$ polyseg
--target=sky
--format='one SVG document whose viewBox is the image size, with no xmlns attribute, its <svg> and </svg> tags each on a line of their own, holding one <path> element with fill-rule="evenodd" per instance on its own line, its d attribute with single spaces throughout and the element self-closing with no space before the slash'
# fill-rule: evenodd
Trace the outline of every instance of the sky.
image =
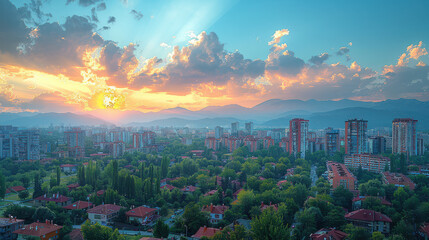
<svg viewBox="0 0 429 240">
<path fill-rule="evenodd" d="M 250 107 L 270 99 L 297 99 L 382 101 L 388 99 L 406 98 L 429 102 L 429 56 L 425 46 L 429 41 L 429 24 L 429 1 L 330 1 L 310 0 L 306 1 L 174 0 L 139 1 L 135 0 L 0 0 L 0 112 L 64 112 L 119 111 L 132 110 L 146 112 L 178 107 L 196 110 L 209 106 L 233 104 Z"/>
</svg>

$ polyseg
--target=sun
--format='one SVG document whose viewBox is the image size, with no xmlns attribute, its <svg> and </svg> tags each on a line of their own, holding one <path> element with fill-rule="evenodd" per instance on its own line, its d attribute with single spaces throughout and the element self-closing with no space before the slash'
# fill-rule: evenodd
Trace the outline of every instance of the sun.
<svg viewBox="0 0 429 240">
<path fill-rule="evenodd" d="M 98 92 L 94 94 L 91 98 L 89 102 L 90 107 L 94 109 L 124 109 L 125 107 L 125 97 L 115 89 L 111 88 L 107 88 L 107 89 Z"/>
</svg>

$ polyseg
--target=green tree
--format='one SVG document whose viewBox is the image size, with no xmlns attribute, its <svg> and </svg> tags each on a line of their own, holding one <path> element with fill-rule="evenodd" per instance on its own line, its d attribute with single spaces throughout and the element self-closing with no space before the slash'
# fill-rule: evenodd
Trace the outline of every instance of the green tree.
<svg viewBox="0 0 429 240">
<path fill-rule="evenodd" d="M 112 189 L 114 190 L 118 190 L 119 188 L 119 183 L 118 166 L 118 162 L 119 161 L 115 160 L 113 162 L 113 166 L 112 183 Z"/>
<path fill-rule="evenodd" d="M 380 232 L 376 231 L 377 232 L 373 232 L 372 235 L 371 239 L 374 240 L 383 240 L 385 236 Z"/>
<path fill-rule="evenodd" d="M 264 210 L 260 217 L 257 217 L 252 220 L 251 224 L 254 238 L 260 240 L 269 240 L 274 239 L 283 240 L 288 239 L 289 234 L 287 227 L 283 225 L 283 220 L 280 214 L 278 214 L 273 208 L 269 208 Z"/>
<path fill-rule="evenodd" d="M 97 240 L 124 240 L 125 238 L 119 234 L 118 230 L 117 229 L 113 230 L 109 227 L 103 226 L 98 223 L 94 224 L 90 224 L 90 222 L 86 221 L 82 226 L 81 230 L 84 237 L 84 239 Z"/>
<path fill-rule="evenodd" d="M 405 221 L 403 218 L 402 220 L 400 220 L 398 224 L 394 227 L 393 232 L 393 233 L 401 236 L 405 238 L 406 239 L 412 239 L 413 237 L 413 226 Z"/>
<path fill-rule="evenodd" d="M 189 203 L 185 208 L 185 210 L 182 216 L 183 224 L 182 229 L 187 227 L 188 231 L 188 235 L 191 235 L 195 233 L 200 227 L 208 224 L 208 219 L 205 213 L 201 211 L 200 207 L 193 203 Z"/>
<path fill-rule="evenodd" d="M 335 205 L 341 206 L 347 209 L 351 209 L 352 201 L 353 197 L 353 193 L 351 192 L 347 189 L 340 185 L 339 187 L 338 187 L 334 190 L 332 195 Z"/>
<path fill-rule="evenodd" d="M 34 186 L 33 199 L 38 197 L 44 194 L 43 190 L 42 189 L 40 177 L 40 174 L 38 173 L 36 173 L 34 177 Z"/>
<path fill-rule="evenodd" d="M 84 186 L 86 185 L 85 176 L 85 168 L 82 164 L 80 167 L 79 165 L 78 172 L 78 182 L 80 186 Z"/>
<path fill-rule="evenodd" d="M 165 178 L 166 177 L 168 173 L 168 169 L 170 162 L 166 156 L 164 156 L 161 161 L 161 178 Z"/>
<path fill-rule="evenodd" d="M 29 197 L 29 193 L 26 189 L 25 191 L 21 191 L 18 193 L 18 197 L 22 200 L 24 200 Z"/>
<path fill-rule="evenodd" d="M 50 182 L 50 187 L 51 189 L 56 186 L 57 186 L 57 181 L 54 175 L 53 174 L 50 176 L 50 180 L 49 184 Z"/>
<path fill-rule="evenodd" d="M 154 230 L 153 234 L 155 238 L 168 238 L 169 232 L 169 228 L 167 224 L 163 223 L 163 221 L 162 220 L 158 220 L 154 228 Z"/>
<path fill-rule="evenodd" d="M 35 212 L 33 216 L 33 220 L 36 221 L 45 221 L 46 219 L 49 220 L 54 220 L 55 218 L 55 214 L 53 211 L 46 207 L 38 207 Z"/>
<path fill-rule="evenodd" d="M 6 188 L 5 177 L 4 177 L 2 172 L 0 170 L 0 197 L 2 200 L 5 196 L 6 192 Z"/>
<path fill-rule="evenodd" d="M 60 186 L 61 180 L 61 170 L 59 166 L 57 166 L 56 171 L 56 181 L 57 179 L 56 183 L 57 181 L 56 185 L 59 186 Z"/>
</svg>

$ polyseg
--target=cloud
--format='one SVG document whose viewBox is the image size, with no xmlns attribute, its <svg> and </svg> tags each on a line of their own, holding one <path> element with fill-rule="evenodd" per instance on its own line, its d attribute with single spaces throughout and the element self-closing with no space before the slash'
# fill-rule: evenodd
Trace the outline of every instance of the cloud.
<svg viewBox="0 0 429 240">
<path fill-rule="evenodd" d="M 107 23 L 110 24 L 112 24 L 116 22 L 116 18 L 114 16 L 110 16 Z"/>
<path fill-rule="evenodd" d="M 346 54 L 349 53 L 350 50 L 348 50 L 350 49 L 346 47 L 342 47 L 335 53 L 339 56 L 341 56 Z"/>
<path fill-rule="evenodd" d="M 329 57 L 329 54 L 328 53 L 324 53 L 317 56 L 312 56 L 309 61 L 309 62 L 314 64 L 317 65 L 323 64 Z"/>
<path fill-rule="evenodd" d="M 99 22 L 99 20 L 96 13 L 96 9 L 94 6 L 91 10 L 91 20 L 95 22 Z"/>
<path fill-rule="evenodd" d="M 414 45 L 412 44 L 407 47 L 407 51 L 410 59 L 414 59 L 416 60 L 420 57 L 428 54 L 427 50 L 426 49 L 422 47 L 422 41 L 420 41 L 418 45 Z"/>
<path fill-rule="evenodd" d="M 429 66 L 418 66 L 414 67 L 404 66 L 400 66 L 391 71 L 386 73 L 380 77 L 382 81 L 383 79 L 381 90 L 382 94 L 387 98 L 398 98 L 402 97 L 413 98 L 419 99 L 425 101 L 429 101 Z"/>
<path fill-rule="evenodd" d="M 164 42 L 163 41 L 160 45 L 161 47 L 166 48 L 171 48 L 171 46 Z"/>
<path fill-rule="evenodd" d="M 87 7 L 97 3 L 98 2 L 102 0 L 79 0 L 79 5 L 85 7 Z M 75 0 L 67 0 L 66 5 L 70 4 L 71 3 L 77 1 Z"/>
<path fill-rule="evenodd" d="M 143 14 L 142 13 L 138 11 L 133 9 L 133 10 L 130 11 L 130 14 L 132 14 L 136 20 L 141 20 L 143 18 Z"/>
<path fill-rule="evenodd" d="M 281 29 L 283 30 L 278 30 L 273 34 L 272 39 L 268 44 L 269 45 L 271 45 L 278 44 L 283 36 L 288 35 L 289 35 L 289 30 L 287 29 Z"/>
<path fill-rule="evenodd" d="M 106 9 L 106 5 L 103 1 L 101 4 L 100 2 L 97 6 L 97 11 L 102 11 Z"/>
<path fill-rule="evenodd" d="M 21 44 L 27 43 L 28 39 L 27 37 L 31 29 L 27 28 L 23 20 L 26 14 L 28 15 L 30 13 L 28 11 L 24 11 L 23 9 L 19 12 L 13 4 L 8 1 L 0 1 L 0 23 L 4 23 L 0 25 L 0 54 L 2 52 L 8 54 L 17 54 L 18 52 L 17 48 Z M 23 14 L 23 11 L 27 13 Z"/>
</svg>

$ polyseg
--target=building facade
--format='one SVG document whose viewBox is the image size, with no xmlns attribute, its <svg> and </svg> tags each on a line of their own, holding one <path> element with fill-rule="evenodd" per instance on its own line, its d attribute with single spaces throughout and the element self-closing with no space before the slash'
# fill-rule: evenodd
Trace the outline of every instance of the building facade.
<svg viewBox="0 0 429 240">
<path fill-rule="evenodd" d="M 392 121 L 392 153 L 397 154 L 405 154 L 409 156 L 417 155 L 417 138 L 416 129 L 417 121 L 410 118 L 397 118 Z"/>
<path fill-rule="evenodd" d="M 348 170 L 344 164 L 332 162 L 328 161 L 330 162 L 327 162 L 328 176 L 328 180 L 332 188 L 334 189 L 340 186 L 342 186 L 347 189 L 352 191 L 357 189 L 357 178 Z"/>
<path fill-rule="evenodd" d="M 296 157 L 300 157 L 305 158 L 305 154 L 307 150 L 308 146 L 308 136 L 307 138 L 309 122 L 308 120 L 300 119 L 297 118 L 295 119 L 290 120 L 289 127 L 289 153 L 292 154 Z"/>
<path fill-rule="evenodd" d="M 346 155 L 344 158 L 344 163 L 346 167 L 356 169 L 361 168 L 368 171 L 376 173 L 381 173 L 387 170 L 390 170 L 390 160 L 388 157 L 378 156 L 380 155 L 364 154 L 353 154 L 351 155 Z"/>
<path fill-rule="evenodd" d="M 367 121 L 365 120 L 352 119 L 345 122 L 345 154 L 356 154 L 367 153 Z"/>
</svg>

